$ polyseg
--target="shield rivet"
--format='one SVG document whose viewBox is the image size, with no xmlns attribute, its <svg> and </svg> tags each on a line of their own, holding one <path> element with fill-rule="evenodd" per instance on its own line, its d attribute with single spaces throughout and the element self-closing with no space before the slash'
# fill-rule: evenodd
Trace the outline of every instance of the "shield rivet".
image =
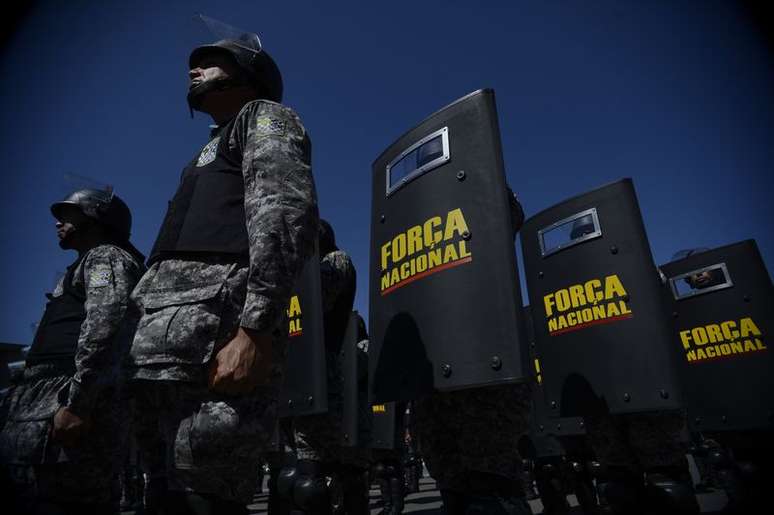
<svg viewBox="0 0 774 515">
<path fill-rule="evenodd" d="M 660 397 L 663 399 L 667 399 L 669 398 L 669 394 L 666 390 L 662 389 L 659 393 L 660 393 Z"/>
<path fill-rule="evenodd" d="M 502 363 L 501 359 L 497 356 L 492 356 L 490 365 L 493 370 L 498 370 L 502 367 Z"/>
<path fill-rule="evenodd" d="M 314 400 L 313 396 L 308 396 L 307 401 L 309 405 L 313 405 L 314 401 Z"/>
<path fill-rule="evenodd" d="M 292 399 L 290 400 L 288 400 L 288 407 L 291 408 L 293 407 L 293 403 Z"/>
<path fill-rule="evenodd" d="M 557 402 L 555 401 L 551 401 L 551 407 L 552 409 L 556 409 L 557 407 Z"/>
<path fill-rule="evenodd" d="M 677 311 L 673 311 L 672 315 L 675 319 L 676 318 L 679 316 Z"/>
<path fill-rule="evenodd" d="M 725 423 L 727 422 L 727 416 L 723 415 L 721 418 L 722 422 Z"/>
<path fill-rule="evenodd" d="M 539 272 L 538 273 L 538 277 L 542 279 L 544 277 L 544 273 L 541 271 Z"/>
<path fill-rule="evenodd" d="M 470 240 L 471 236 L 471 233 L 467 230 L 465 231 L 463 231 L 462 235 L 461 235 L 464 240 Z"/>
<path fill-rule="evenodd" d="M 385 215 L 382 214 L 380 217 L 380 223 L 384 223 L 386 219 Z"/>
<path fill-rule="evenodd" d="M 581 420 L 580 422 L 580 426 L 581 428 L 585 427 L 585 424 L 584 420 Z"/>
<path fill-rule="evenodd" d="M 616 254 L 618 253 L 618 249 L 617 246 L 614 245 L 610 247 L 610 252 L 615 255 Z"/>
<path fill-rule="evenodd" d="M 346 434 L 346 432 L 343 436 L 344 440 L 347 440 L 348 442 L 349 438 L 348 434 Z"/>
<path fill-rule="evenodd" d="M 745 295 L 743 298 L 744 301 L 746 302 L 750 302 L 751 300 L 751 296 L 749 295 Z"/>
<path fill-rule="evenodd" d="M 459 181 L 463 181 L 465 179 L 466 175 L 464 171 L 461 170 L 457 172 L 456 177 Z"/>
<path fill-rule="evenodd" d="M 630 394 L 629 393 L 625 393 L 623 396 L 624 403 L 625 402 L 630 402 L 631 398 Z"/>
<path fill-rule="evenodd" d="M 561 429 L 561 424 L 557 424 L 556 429 L 557 427 L 557 431 L 560 431 Z"/>
<path fill-rule="evenodd" d="M 447 378 L 451 376 L 452 372 L 452 368 L 450 364 L 445 364 L 441 366 L 443 376 Z"/>
<path fill-rule="evenodd" d="M 540 432 L 544 431 L 544 427 L 541 423 L 541 425 L 539 425 L 539 430 Z"/>
<path fill-rule="evenodd" d="M 700 417 L 696 417 L 695 420 L 695 424 L 697 424 L 697 425 L 701 423 L 701 419 Z"/>
</svg>

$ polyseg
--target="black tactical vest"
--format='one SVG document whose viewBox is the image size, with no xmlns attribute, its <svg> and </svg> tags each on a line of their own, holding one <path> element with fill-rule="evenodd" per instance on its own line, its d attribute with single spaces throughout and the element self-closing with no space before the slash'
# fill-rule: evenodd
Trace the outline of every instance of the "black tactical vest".
<svg viewBox="0 0 774 515">
<path fill-rule="evenodd" d="M 204 148 L 184 170 L 179 187 L 173 199 L 169 204 L 167 213 L 148 260 L 149 265 L 161 259 L 193 253 L 233 254 L 239 256 L 248 256 L 249 244 L 245 221 L 244 198 L 244 184 L 242 172 L 242 154 L 229 148 L 228 140 L 234 123 L 232 119 Z"/>
<path fill-rule="evenodd" d="M 356 290 L 356 277 L 353 269 L 353 276 L 336 300 L 332 309 L 324 314 L 324 338 L 326 349 L 331 352 L 340 352 L 352 309 Z"/>
<path fill-rule="evenodd" d="M 55 297 L 47 293 L 49 299 L 43 316 L 39 324 L 31 347 L 27 355 L 26 364 L 30 366 L 45 363 L 55 364 L 61 367 L 64 373 L 71 373 L 75 368 L 75 359 L 81 327 L 86 318 L 85 301 L 85 292 L 79 291 L 72 286 L 73 274 L 81 261 L 82 257 L 68 268 L 62 282 L 63 290 L 62 295 Z"/>
</svg>

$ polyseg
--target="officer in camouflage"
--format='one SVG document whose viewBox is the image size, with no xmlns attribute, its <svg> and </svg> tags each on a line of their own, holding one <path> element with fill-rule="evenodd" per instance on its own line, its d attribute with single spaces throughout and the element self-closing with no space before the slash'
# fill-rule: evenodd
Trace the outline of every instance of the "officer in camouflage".
<svg viewBox="0 0 774 515">
<path fill-rule="evenodd" d="M 442 497 L 445 512 L 451 515 L 462 514 L 491 514 L 526 515 L 531 513 L 521 482 L 521 457 L 518 451 L 518 440 L 529 431 L 529 412 L 531 408 L 531 389 L 529 383 L 520 383 L 490 386 L 449 392 L 439 392 L 415 401 L 412 406 L 422 454 L 430 474 L 436 481 Z M 509 189 L 511 216 L 514 237 L 523 224 L 524 216 L 520 203 Z"/>
<path fill-rule="evenodd" d="M 685 455 L 688 449 L 686 419 L 685 410 L 672 410 L 613 415 L 601 410 L 584 417 L 588 440 L 597 460 L 592 465 L 592 473 L 597 476 L 597 487 L 602 510 L 611 514 L 667 513 L 698 513 L 699 508 L 694 493 Z M 576 239 L 593 232 L 595 227 L 592 217 L 588 215 L 575 221 L 569 238 Z M 645 473 L 646 483 L 641 482 Z"/>
<path fill-rule="evenodd" d="M 136 321 L 126 314 L 130 293 L 144 271 L 143 257 L 130 242 L 131 214 L 125 203 L 109 191 L 82 189 L 53 204 L 51 210 L 55 218 L 60 248 L 77 251 L 78 255 L 52 293 L 28 354 L 22 380 L 12 387 L 3 402 L 0 438 L 0 467 L 2 471 L 3 498 L 12 513 L 114 513 L 118 507 L 112 491 L 120 465 L 120 448 L 128 414 L 123 400 L 120 362 L 127 354 Z"/>
<path fill-rule="evenodd" d="M 334 230 L 327 221 L 321 219 L 319 240 L 321 287 L 323 300 L 328 396 L 328 412 L 300 417 L 295 420 L 298 482 L 293 486 L 293 497 L 297 508 L 309 513 L 327 513 L 330 509 L 332 492 L 327 488 L 324 476 L 335 476 L 340 481 L 344 497 L 343 511 L 347 513 L 367 513 L 367 501 L 364 507 L 362 500 L 367 499 L 367 486 L 364 480 L 364 473 L 368 466 L 368 456 L 359 448 L 342 446 L 343 432 L 342 424 L 344 396 L 344 379 L 342 367 L 342 347 L 353 304 L 356 288 L 356 272 L 349 255 L 336 246 Z"/>
<path fill-rule="evenodd" d="M 209 141 L 185 168 L 149 259 L 149 269 L 131 296 L 142 317 L 131 350 L 132 380 L 139 409 L 135 415 L 136 433 L 146 466 L 159 484 L 154 490 L 165 513 L 243 513 L 255 490 L 261 455 L 270 445 L 286 354 L 287 321 L 285 312 L 292 289 L 313 251 L 318 232 L 317 200 L 311 169 L 311 142 L 297 114 L 282 104 L 282 79 L 278 68 L 255 34 L 243 34 L 194 49 L 189 58 L 189 107 L 210 115 L 217 125 Z"/>
</svg>

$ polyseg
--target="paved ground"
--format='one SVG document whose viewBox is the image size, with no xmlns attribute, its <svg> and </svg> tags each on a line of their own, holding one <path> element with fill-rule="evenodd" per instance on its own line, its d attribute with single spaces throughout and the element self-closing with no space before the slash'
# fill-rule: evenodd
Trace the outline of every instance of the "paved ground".
<svg viewBox="0 0 774 515">
<path fill-rule="evenodd" d="M 412 513 L 428 515 L 438 515 L 442 514 L 440 495 L 433 480 L 425 476 L 420 482 L 420 492 L 407 496 L 405 503 L 404 513 Z M 703 513 L 716 513 L 725 505 L 726 497 L 721 491 L 707 494 L 700 494 L 698 498 Z M 251 514 L 267 514 L 267 492 L 265 488 L 263 494 L 256 495 L 253 504 L 248 506 Z M 378 489 L 371 489 L 370 494 L 371 515 L 379 514 L 381 508 L 381 502 Z M 534 514 L 542 513 L 543 508 L 539 499 L 528 502 Z M 568 501 L 573 508 L 573 515 L 580 515 L 584 512 L 578 507 L 575 496 L 569 496 Z"/>
</svg>

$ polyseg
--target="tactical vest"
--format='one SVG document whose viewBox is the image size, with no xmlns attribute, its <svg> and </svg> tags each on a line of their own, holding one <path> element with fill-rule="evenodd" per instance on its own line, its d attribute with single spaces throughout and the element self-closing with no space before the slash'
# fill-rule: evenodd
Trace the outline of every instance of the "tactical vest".
<svg viewBox="0 0 774 515">
<path fill-rule="evenodd" d="M 228 141 L 234 123 L 232 119 L 204 148 L 183 171 L 180 184 L 173 200 L 169 203 L 168 210 L 148 260 L 149 265 L 162 259 L 188 253 L 232 254 L 238 256 L 247 256 L 249 252 L 249 242 L 245 221 L 244 198 L 244 184 L 242 172 L 242 153 L 229 148 Z"/>
<path fill-rule="evenodd" d="M 46 363 L 56 364 L 66 373 L 71 373 L 75 368 L 75 357 L 82 324 L 86 318 L 85 302 L 86 298 L 85 293 L 72 286 L 73 275 L 83 258 L 81 257 L 68 268 L 62 282 L 63 290 L 62 295 L 54 297 L 47 293 L 49 299 L 43 316 L 39 324 L 31 347 L 27 355 L 26 364 L 30 366 Z"/>
</svg>

